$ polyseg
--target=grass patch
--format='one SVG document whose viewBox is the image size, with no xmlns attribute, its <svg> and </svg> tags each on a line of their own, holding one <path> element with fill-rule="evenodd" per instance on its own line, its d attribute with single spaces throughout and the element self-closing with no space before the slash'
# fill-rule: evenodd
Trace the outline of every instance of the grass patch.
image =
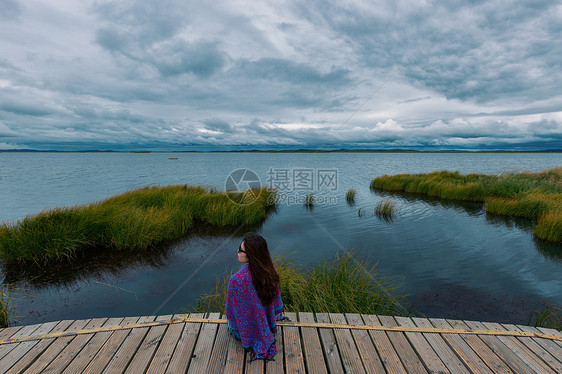
<svg viewBox="0 0 562 374">
<path fill-rule="evenodd" d="M 312 208 L 315 204 L 315 199 L 313 194 L 307 194 L 305 198 L 304 205 L 307 207 Z"/>
<path fill-rule="evenodd" d="M 352 313 L 362 313 L 392 315 L 405 315 L 400 303 L 405 297 L 397 295 L 395 289 L 384 276 L 376 272 L 374 267 L 368 266 L 367 262 L 348 254 L 337 256 L 311 269 L 306 269 L 295 264 L 295 262 L 285 258 L 274 258 L 274 264 L 280 277 L 281 293 L 285 307 L 285 311 Z M 206 294 L 199 298 L 195 311 L 200 312 L 219 311 L 224 314 L 228 281 L 231 273 L 217 280 L 214 291 Z"/>
<path fill-rule="evenodd" d="M 375 208 L 375 214 L 380 217 L 385 218 L 393 218 L 395 212 L 395 208 L 394 203 L 389 199 L 385 199 L 387 200 L 379 201 L 376 207 Z"/>
<path fill-rule="evenodd" d="M 346 194 L 346 200 L 348 204 L 353 205 L 355 202 L 356 190 L 352 188 L 348 190 Z"/>
<path fill-rule="evenodd" d="M 36 215 L 29 216 L 10 225 L 4 223 L 0 224 L 0 258 L 6 262 L 20 262 L 31 261 L 42 264 L 55 260 L 72 260 L 79 252 L 89 248 L 109 248 L 119 250 L 144 250 L 154 248 L 162 242 L 179 238 L 187 234 L 194 224 L 200 222 L 216 226 L 223 226 L 244 224 L 249 225 L 257 223 L 266 217 L 266 210 L 272 203 L 275 192 L 265 188 L 240 194 L 219 192 L 202 187 L 183 185 L 173 186 L 149 186 L 124 193 L 89 205 L 60 208 L 44 211 Z"/>
<path fill-rule="evenodd" d="M 543 309 L 539 311 L 534 311 L 531 315 L 527 324 L 536 327 L 552 328 L 562 332 L 562 309 L 557 307 L 548 306 Z"/>
<path fill-rule="evenodd" d="M 9 317 L 7 303 L 7 296 L 4 290 L 4 286 L 2 284 L 0 287 L 0 328 L 3 328 L 8 327 L 9 321 Z"/>
<path fill-rule="evenodd" d="M 487 204 L 486 208 L 488 212 L 500 215 L 538 219 L 545 214 L 555 211 L 562 206 L 562 193 L 555 193 L 547 194 L 540 192 L 531 192 L 512 198 L 497 197 L 491 196 L 486 200 Z"/>
<path fill-rule="evenodd" d="M 557 210 L 548 212 L 544 214 L 539 218 L 534 230 L 535 230 L 535 235 L 540 238 L 552 242 L 558 243 L 562 243 L 562 208 Z"/>
<path fill-rule="evenodd" d="M 438 171 L 426 174 L 402 174 L 391 176 L 384 176 L 373 179 L 370 187 L 375 190 L 396 191 L 419 194 L 445 199 L 479 202 L 486 202 L 486 212 L 500 215 L 526 218 L 538 221 L 534 233 L 537 237 L 551 242 L 562 243 L 562 166 L 537 173 L 526 172 L 518 173 L 510 173 L 498 175 L 472 174 L 463 175 L 458 172 Z"/>
</svg>

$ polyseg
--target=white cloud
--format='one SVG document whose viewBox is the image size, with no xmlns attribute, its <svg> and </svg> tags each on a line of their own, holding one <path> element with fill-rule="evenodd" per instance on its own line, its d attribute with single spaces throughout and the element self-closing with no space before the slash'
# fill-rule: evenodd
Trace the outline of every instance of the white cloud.
<svg viewBox="0 0 562 374">
<path fill-rule="evenodd" d="M 562 94 L 557 87 L 562 80 L 561 8 L 556 2 L 526 3 L 513 1 L 469 3 L 450 2 L 439 5 L 421 1 L 334 2 L 327 1 L 260 3 L 245 1 L 221 2 L 143 1 L 99 1 L 71 3 L 29 1 L 23 6 L 14 0 L 6 2 L 15 19 L 0 23 L 2 57 L 0 61 L 0 134 L 14 144 L 53 149 L 68 142 L 84 142 L 83 148 L 91 149 L 93 144 L 172 144 L 263 145 L 288 144 L 307 146 L 328 143 L 337 148 L 356 145 L 377 147 L 498 146 L 530 142 L 550 148 L 561 146 Z"/>
</svg>

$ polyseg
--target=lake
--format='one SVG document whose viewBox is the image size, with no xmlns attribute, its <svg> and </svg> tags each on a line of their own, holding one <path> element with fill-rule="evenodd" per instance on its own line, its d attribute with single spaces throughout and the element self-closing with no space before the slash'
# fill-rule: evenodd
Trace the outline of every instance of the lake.
<svg viewBox="0 0 562 374">
<path fill-rule="evenodd" d="M 372 192 L 368 187 L 372 178 L 386 174 L 413 173 L 449 170 L 464 173 L 500 173 L 518 171 L 538 171 L 562 165 L 562 154 L 557 153 L 16 153 L 0 153 L 0 221 L 13 222 L 45 209 L 91 203 L 133 189 L 149 185 L 191 184 L 213 186 L 222 191 L 231 172 L 244 168 L 246 178 L 235 186 L 241 190 L 252 183 L 277 187 L 281 195 L 277 208 L 262 224 L 252 228 L 266 237 L 273 255 L 286 255 L 304 266 L 313 266 L 345 251 L 350 251 L 366 259 L 396 285 L 398 291 L 408 296 L 409 308 L 428 316 L 519 323 L 527 323 L 530 311 L 548 304 L 562 306 L 562 246 L 545 243 L 532 237 L 532 221 L 495 216 L 486 213 L 482 204 L 453 202 L 402 194 Z M 72 264 L 63 264 L 43 269 L 2 268 L 1 276 L 10 293 L 13 323 L 30 324 L 54 320 L 175 313 L 193 305 L 201 294 L 212 291 L 217 278 L 238 267 L 236 253 L 243 229 L 211 230 L 205 228 L 177 241 L 163 245 L 160 251 L 151 255 L 125 256 L 104 252 L 91 254 Z M 386 221 L 373 214 L 376 203 L 390 198 L 398 209 L 393 221 Z M 319 203 L 311 210 L 302 205 L 302 196 L 313 192 Z M 346 203 L 345 194 L 350 187 L 357 190 L 354 206 Z M 358 216 L 359 208 L 366 213 Z"/>
</svg>

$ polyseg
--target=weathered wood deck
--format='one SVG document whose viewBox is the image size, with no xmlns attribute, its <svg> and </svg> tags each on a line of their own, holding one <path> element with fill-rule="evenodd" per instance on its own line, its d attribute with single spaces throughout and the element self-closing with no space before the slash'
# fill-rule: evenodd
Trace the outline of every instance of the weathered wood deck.
<svg viewBox="0 0 562 374">
<path fill-rule="evenodd" d="M 0 373 L 7 373 L 198 373 L 380 373 L 510 373 L 562 373 L 562 341 L 538 337 L 425 332 L 364 330 L 358 328 L 336 328 L 281 325 L 276 338 L 279 353 L 273 362 L 251 361 L 239 342 L 230 336 L 226 324 L 186 322 L 103 331 L 111 326 L 168 320 L 173 317 L 169 316 L 135 317 L 51 322 L 32 326 L 18 326 L 0 329 L 0 340 L 89 329 L 95 329 L 90 333 L 83 331 L 65 336 L 36 338 L 20 342 L 0 344 Z M 303 313 L 285 313 L 292 321 L 381 326 L 399 326 L 429 328 L 526 331 L 562 336 L 558 331 L 521 326 L 465 321 L 349 314 Z M 219 314 L 206 315 L 196 314 L 188 317 L 218 319 Z M 185 318 L 187 315 L 177 315 L 173 318 Z"/>
</svg>

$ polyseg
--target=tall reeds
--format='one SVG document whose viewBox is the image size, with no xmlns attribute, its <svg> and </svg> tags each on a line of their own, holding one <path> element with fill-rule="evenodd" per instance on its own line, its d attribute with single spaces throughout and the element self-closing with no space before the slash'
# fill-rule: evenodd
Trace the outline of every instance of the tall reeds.
<svg viewBox="0 0 562 374">
<path fill-rule="evenodd" d="M 4 328 L 8 326 L 9 322 L 9 316 L 7 304 L 7 298 L 6 294 L 4 290 L 4 286 L 0 284 L 0 328 Z"/>
<path fill-rule="evenodd" d="M 535 173 L 526 172 L 497 175 L 473 174 L 463 175 L 458 172 L 438 171 L 426 174 L 402 174 L 391 176 L 384 176 L 373 179 L 371 183 L 371 188 L 389 191 L 400 191 L 426 195 L 444 199 L 479 202 L 485 202 L 487 212 L 500 215 L 522 217 L 537 220 L 534 234 L 542 239 L 554 242 L 562 242 L 561 226 L 562 218 L 562 167 Z"/>
<path fill-rule="evenodd" d="M 352 188 L 348 190 L 346 194 L 346 200 L 349 205 L 353 205 L 355 202 L 356 190 Z"/>
<path fill-rule="evenodd" d="M 536 226 L 535 227 L 535 232 L 536 236 L 545 240 L 558 243 L 562 243 L 562 214 L 561 209 L 557 209 L 559 210 L 549 212 L 544 214 L 539 218 Z"/>
<path fill-rule="evenodd" d="M 531 325 L 537 327 L 542 327 L 555 329 L 562 332 L 562 308 L 550 306 L 546 306 L 541 310 L 536 310 L 532 312 L 529 318 L 527 325 Z"/>
<path fill-rule="evenodd" d="M 378 202 L 375 208 L 375 214 L 380 217 L 384 218 L 389 219 L 393 218 L 395 210 L 394 204 L 390 199 L 386 199 L 386 200 Z"/>
<path fill-rule="evenodd" d="M 192 226 L 198 222 L 219 226 L 244 224 L 249 225 L 254 224 L 265 218 L 267 207 L 272 204 L 274 192 L 265 188 L 253 192 L 251 200 L 248 194 L 222 193 L 198 186 L 176 185 L 174 186 L 149 186 L 131 191 L 88 205 L 48 210 L 26 218 L 10 225 L 4 223 L 0 224 L 0 258 L 8 262 L 31 261 L 39 263 L 46 263 L 52 260 L 73 259 L 80 251 L 90 248 L 110 248 L 118 250 L 144 250 L 152 248 L 165 241 L 175 239 L 187 234 Z"/>
<path fill-rule="evenodd" d="M 376 272 L 374 267 L 369 266 L 365 261 L 348 254 L 343 254 L 329 260 L 311 269 L 305 269 L 286 258 L 274 259 L 275 267 L 280 277 L 281 293 L 286 311 L 357 313 L 400 315 L 404 313 L 399 304 L 404 298 L 396 293 L 395 289 L 384 276 Z M 218 279 L 215 288 L 211 293 L 205 294 L 199 299 L 195 310 L 199 312 L 219 311 L 224 313 L 228 281 L 230 274 Z"/>
<path fill-rule="evenodd" d="M 313 208 L 315 204 L 315 199 L 314 194 L 310 193 L 312 194 L 307 194 L 305 197 L 304 203 L 305 207 L 309 208 Z"/>
</svg>

